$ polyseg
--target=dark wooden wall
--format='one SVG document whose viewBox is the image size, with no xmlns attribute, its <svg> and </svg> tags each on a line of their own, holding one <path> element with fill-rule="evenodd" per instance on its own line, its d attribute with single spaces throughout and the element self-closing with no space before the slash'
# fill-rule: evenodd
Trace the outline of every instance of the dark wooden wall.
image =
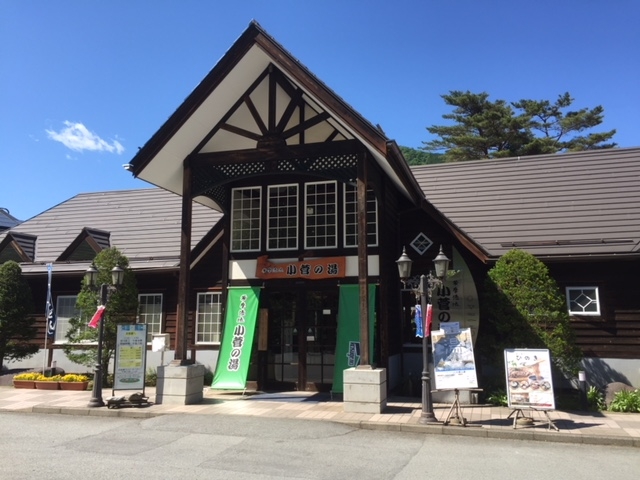
<svg viewBox="0 0 640 480">
<path fill-rule="evenodd" d="M 595 260 L 584 262 L 549 264 L 551 274 L 559 284 L 563 292 L 566 286 L 597 286 L 599 290 L 601 316 L 572 316 L 572 326 L 576 334 L 576 340 L 586 357 L 640 359 L 640 260 L 613 259 L 615 260 Z"/>
</svg>

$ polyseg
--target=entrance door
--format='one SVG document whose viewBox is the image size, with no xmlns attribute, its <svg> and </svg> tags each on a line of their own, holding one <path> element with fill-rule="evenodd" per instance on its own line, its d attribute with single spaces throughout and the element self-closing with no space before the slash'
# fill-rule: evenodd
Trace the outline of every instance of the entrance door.
<svg viewBox="0 0 640 480">
<path fill-rule="evenodd" d="M 337 321 L 338 293 L 337 289 L 308 291 L 304 289 L 267 291 L 268 299 L 268 343 L 267 366 L 267 386 L 271 388 L 321 391 L 330 389 L 333 379 L 335 356 Z"/>
</svg>

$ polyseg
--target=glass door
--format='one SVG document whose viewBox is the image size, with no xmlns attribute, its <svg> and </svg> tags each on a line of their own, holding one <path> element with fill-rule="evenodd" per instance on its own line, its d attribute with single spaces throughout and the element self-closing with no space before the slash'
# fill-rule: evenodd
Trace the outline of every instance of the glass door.
<svg viewBox="0 0 640 480">
<path fill-rule="evenodd" d="M 303 287 L 296 290 L 268 291 L 268 318 L 267 387 L 276 389 L 324 391 L 329 390 L 333 381 L 337 325 L 338 289 L 306 291 Z"/>
</svg>

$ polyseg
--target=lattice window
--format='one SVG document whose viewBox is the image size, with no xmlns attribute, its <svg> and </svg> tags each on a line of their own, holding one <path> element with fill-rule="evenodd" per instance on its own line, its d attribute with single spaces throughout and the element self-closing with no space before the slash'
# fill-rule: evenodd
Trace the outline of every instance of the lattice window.
<svg viewBox="0 0 640 480">
<path fill-rule="evenodd" d="M 221 293 L 208 293 L 198 293 L 197 299 L 196 322 L 196 344 L 203 344 L 220 343 L 222 319 L 221 314 L 222 310 L 221 305 Z"/>
<path fill-rule="evenodd" d="M 139 294 L 139 322 L 147 324 L 147 342 L 152 342 L 152 335 L 162 333 L 163 294 Z"/>
<path fill-rule="evenodd" d="M 421 255 L 424 255 L 433 244 L 433 243 L 424 233 L 419 233 L 410 244 L 413 249 Z"/>
<path fill-rule="evenodd" d="M 566 295 L 568 308 L 571 315 L 600 315 L 600 308 L 598 291 L 598 287 L 589 286 L 585 287 L 566 287 Z"/>
<path fill-rule="evenodd" d="M 55 343 L 63 343 L 67 342 L 66 335 L 70 328 L 70 322 L 71 318 L 79 318 L 81 314 L 80 310 L 76 308 L 77 296 L 61 296 L 63 295 L 57 297 L 56 319 L 57 319 L 55 335 Z"/>
<path fill-rule="evenodd" d="M 332 248 L 337 246 L 337 182 L 332 181 L 330 182 L 317 182 L 305 184 L 305 248 Z"/>
<path fill-rule="evenodd" d="M 357 215 L 357 187 L 345 184 L 344 195 L 344 247 L 356 247 L 358 244 L 357 230 L 358 226 Z M 378 215 L 377 202 L 373 190 L 367 190 L 367 205 L 367 240 L 368 246 L 378 246 L 378 231 L 377 227 L 378 221 Z"/>
<path fill-rule="evenodd" d="M 267 245 L 268 250 L 278 250 L 297 249 L 298 241 L 298 185 L 288 185 L 268 186 L 268 214 Z"/>
<path fill-rule="evenodd" d="M 260 187 L 251 187 L 249 188 L 243 188 L 233 189 L 232 194 L 232 212 L 231 221 L 232 225 L 231 234 L 231 251 L 260 251 L 260 243 L 261 211 L 261 191 Z"/>
</svg>

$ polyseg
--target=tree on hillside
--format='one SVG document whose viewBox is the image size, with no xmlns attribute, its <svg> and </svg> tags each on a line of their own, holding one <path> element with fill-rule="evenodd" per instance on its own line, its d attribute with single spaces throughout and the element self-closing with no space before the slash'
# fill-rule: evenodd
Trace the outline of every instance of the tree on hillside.
<svg viewBox="0 0 640 480">
<path fill-rule="evenodd" d="M 514 249 L 503 255 L 489 272 L 484 288 L 483 315 L 479 337 L 479 350 L 494 367 L 503 367 L 504 348 L 549 348 L 554 365 L 567 375 L 572 376 L 577 373 L 582 354 L 575 342 L 564 297 L 544 264 L 529 253 L 518 249 Z"/>
<path fill-rule="evenodd" d="M 408 147 L 400 146 L 400 149 L 405 159 L 409 165 L 424 165 L 429 164 L 444 163 L 444 157 L 442 154 L 427 152 L 423 150 L 416 149 Z"/>
<path fill-rule="evenodd" d="M 129 264 L 128 258 L 115 248 L 109 248 L 98 253 L 94 260 L 94 265 L 98 271 L 98 284 L 111 284 L 111 270 L 117 265 L 125 270 L 124 281 L 118 289 L 110 294 L 104 315 L 101 321 L 105 321 L 101 363 L 103 375 L 103 384 L 107 379 L 108 366 L 116 348 L 117 325 L 123 323 L 135 323 L 138 309 L 138 293 L 134 273 L 128 268 Z M 70 360 L 76 363 L 91 367 L 96 364 L 97 344 L 99 329 L 87 327 L 88 322 L 95 313 L 99 304 L 99 292 L 91 286 L 86 284 L 83 278 L 81 289 L 77 299 L 76 305 L 81 313 L 80 317 L 70 319 L 70 327 L 66 335 L 68 342 L 63 348 L 65 353 Z"/>
<path fill-rule="evenodd" d="M 423 151 L 444 153 L 445 161 L 450 162 L 488 158 L 498 158 L 615 147 L 616 143 L 606 143 L 615 135 L 616 130 L 598 133 L 585 133 L 585 131 L 602 124 L 605 110 L 600 106 L 590 109 L 569 110 L 574 100 L 568 92 L 559 96 L 556 101 L 524 99 L 510 103 L 504 100 L 490 101 L 487 92 L 477 93 L 458 91 L 452 91 L 442 96 L 447 105 L 454 107 L 453 112 L 442 116 L 446 119 L 454 121 L 453 125 L 427 127 L 428 132 L 440 138 L 423 143 Z"/>
<path fill-rule="evenodd" d="M 33 309 L 32 293 L 28 284 L 22 275 L 21 267 L 14 261 L 8 261 L 0 265 L 0 370 L 2 370 L 5 359 L 14 360 L 20 360 L 34 355 L 38 350 L 38 345 L 29 342 L 35 337 L 35 319 L 29 316 Z"/>
</svg>

